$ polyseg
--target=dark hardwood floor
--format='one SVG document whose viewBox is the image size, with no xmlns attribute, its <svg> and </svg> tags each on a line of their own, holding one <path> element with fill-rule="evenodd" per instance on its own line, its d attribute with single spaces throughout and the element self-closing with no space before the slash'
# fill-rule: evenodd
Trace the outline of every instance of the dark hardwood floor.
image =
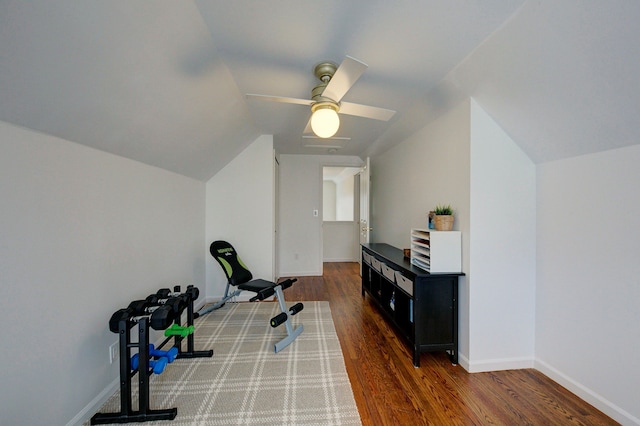
<svg viewBox="0 0 640 426">
<path fill-rule="evenodd" d="M 287 302 L 300 301 L 328 300 L 344 356 L 345 362 L 363 425 L 610 425 L 618 423 L 536 370 L 528 369 L 468 374 L 460 365 L 452 365 L 445 353 L 422 353 L 419 369 L 413 366 L 411 353 L 408 343 L 398 336 L 391 325 L 386 322 L 368 296 L 362 298 L 358 263 L 324 263 L 324 277 L 298 277 L 298 282 L 286 291 Z"/>
</svg>

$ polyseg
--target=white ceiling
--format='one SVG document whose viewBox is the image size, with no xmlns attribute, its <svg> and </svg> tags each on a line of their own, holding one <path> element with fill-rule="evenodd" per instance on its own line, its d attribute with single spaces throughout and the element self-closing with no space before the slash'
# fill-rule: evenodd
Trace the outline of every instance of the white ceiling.
<svg viewBox="0 0 640 426">
<path fill-rule="evenodd" d="M 389 123 L 343 115 L 339 135 L 352 138 L 339 143 L 338 155 L 374 155 L 403 140 L 461 100 L 472 96 L 537 163 L 639 143 L 640 128 L 634 124 L 639 112 L 640 38 L 640 2 L 634 0 L 607 2 L 596 0 L 409 0 L 396 2 L 365 0 L 232 0 L 93 0 L 0 0 L 0 120 L 110 152 L 201 180 L 211 177 L 261 134 L 273 134 L 276 148 L 281 153 L 327 154 L 327 148 L 305 148 L 302 133 L 310 113 L 306 106 L 245 101 L 246 92 L 308 99 L 316 80 L 312 73 L 313 65 L 326 59 L 339 63 L 346 54 L 369 64 L 369 68 L 343 100 L 397 110 Z"/>
</svg>

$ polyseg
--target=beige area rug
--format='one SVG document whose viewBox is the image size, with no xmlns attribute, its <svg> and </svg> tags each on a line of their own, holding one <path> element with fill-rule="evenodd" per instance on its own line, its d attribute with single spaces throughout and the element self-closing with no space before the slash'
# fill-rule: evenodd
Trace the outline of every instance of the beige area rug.
<svg viewBox="0 0 640 426">
<path fill-rule="evenodd" d="M 197 319 L 195 323 L 195 350 L 215 350 L 212 358 L 178 359 L 168 366 L 162 374 L 152 376 L 149 388 L 151 409 L 177 408 L 177 416 L 174 420 L 152 421 L 143 424 L 182 425 L 357 425 L 361 424 L 333 322 L 328 302 L 304 302 L 305 309 L 292 318 L 293 328 L 302 323 L 305 329 L 292 344 L 278 353 L 274 353 L 274 344 L 286 335 L 285 324 L 273 329 L 268 321 L 280 311 L 276 302 L 230 303 Z M 119 388 L 99 412 L 118 412 L 120 408 Z M 133 407 L 137 407 L 137 396 L 133 395 Z M 132 381 L 137 383 L 137 374 Z"/>
</svg>

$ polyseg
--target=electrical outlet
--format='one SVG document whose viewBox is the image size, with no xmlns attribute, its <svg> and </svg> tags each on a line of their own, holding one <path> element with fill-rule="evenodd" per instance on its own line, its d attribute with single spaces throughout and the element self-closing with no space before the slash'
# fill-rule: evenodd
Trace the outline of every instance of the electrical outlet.
<svg viewBox="0 0 640 426">
<path fill-rule="evenodd" d="M 109 359 L 110 363 L 112 363 L 119 358 L 119 342 L 116 342 L 109 346 Z"/>
</svg>

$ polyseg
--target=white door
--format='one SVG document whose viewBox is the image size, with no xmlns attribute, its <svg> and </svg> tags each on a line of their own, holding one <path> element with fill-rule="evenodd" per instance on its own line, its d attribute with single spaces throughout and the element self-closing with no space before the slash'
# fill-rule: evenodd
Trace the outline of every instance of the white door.
<svg viewBox="0 0 640 426">
<path fill-rule="evenodd" d="M 360 244 L 364 244 L 369 243 L 371 229 L 369 221 L 370 191 L 370 160 L 368 156 L 365 165 L 359 175 L 360 202 L 359 211 L 359 216 Z M 362 271 L 362 267 L 361 262 L 362 256 L 357 257 L 360 264 L 360 271 Z"/>
<path fill-rule="evenodd" d="M 279 174 L 279 163 L 277 158 L 274 153 L 274 220 L 273 251 L 273 270 L 274 276 L 273 281 L 277 281 L 279 278 L 279 233 L 278 235 L 280 211 L 279 210 L 279 187 L 280 183 Z"/>
</svg>

